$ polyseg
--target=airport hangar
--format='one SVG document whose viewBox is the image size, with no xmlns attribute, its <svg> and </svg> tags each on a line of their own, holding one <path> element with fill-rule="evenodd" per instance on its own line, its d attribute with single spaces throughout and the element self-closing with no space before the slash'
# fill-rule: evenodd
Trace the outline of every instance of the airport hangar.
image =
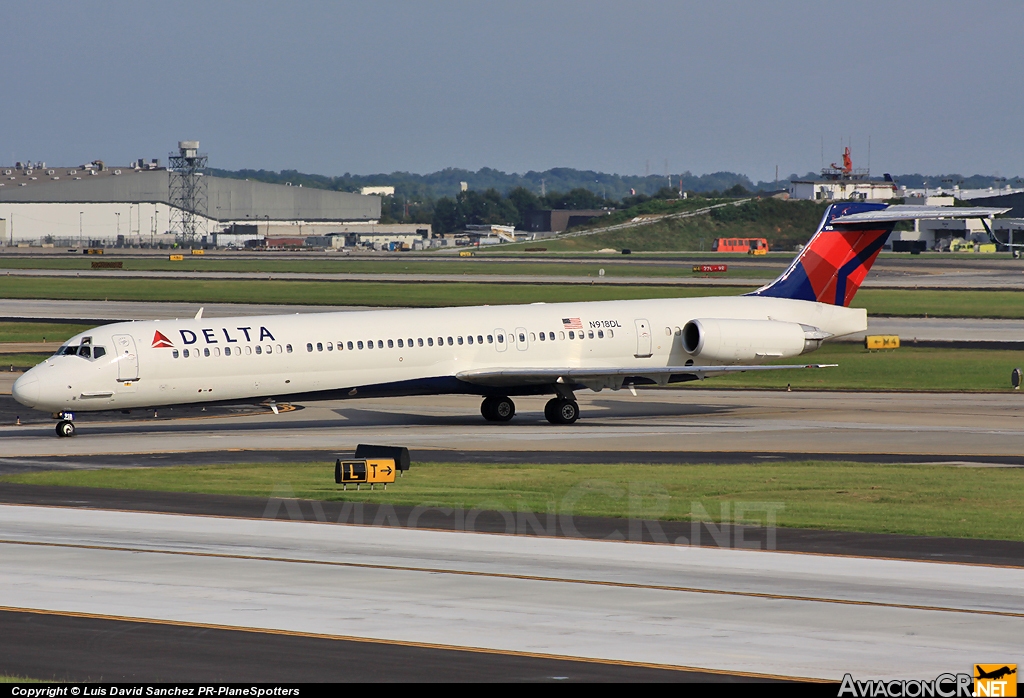
<svg viewBox="0 0 1024 698">
<path fill-rule="evenodd" d="M 99 246 L 171 246 L 177 241 L 172 226 L 171 172 L 154 161 L 139 160 L 126 167 L 109 167 L 98 161 L 78 167 L 48 167 L 43 163 L 0 166 L 0 231 L 4 245 L 72 247 Z M 233 241 L 240 246 L 248 239 L 264 237 L 268 229 L 278 236 L 299 237 L 322 236 L 354 224 L 373 225 L 381 216 L 381 198 L 377 196 L 202 175 L 207 189 L 206 216 L 199 216 L 200 229 L 209 234 L 205 242 L 201 237 L 196 243 L 211 242 L 216 233 L 220 245 Z"/>
</svg>

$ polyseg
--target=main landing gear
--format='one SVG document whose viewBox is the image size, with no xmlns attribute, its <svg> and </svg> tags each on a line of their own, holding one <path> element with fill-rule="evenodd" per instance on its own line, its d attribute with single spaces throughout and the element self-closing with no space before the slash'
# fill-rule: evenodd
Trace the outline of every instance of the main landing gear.
<svg viewBox="0 0 1024 698">
<path fill-rule="evenodd" d="M 483 401 L 481 407 L 481 414 L 487 421 L 506 422 L 512 419 L 515 414 L 515 405 L 513 401 L 506 396 L 488 396 Z"/>
<path fill-rule="evenodd" d="M 552 399 L 546 403 L 544 410 L 545 417 L 550 423 L 563 425 L 575 423 L 579 417 L 579 408 L 578 404 L 574 399 L 566 398 L 559 396 Z"/>
<path fill-rule="evenodd" d="M 544 417 L 552 424 L 563 425 L 574 424 L 579 418 L 579 405 L 571 391 L 565 390 L 547 402 L 544 409 Z M 508 422 L 515 416 L 515 403 L 506 396 L 488 396 L 483 401 L 481 407 L 481 413 L 487 421 L 498 422 Z"/>
<path fill-rule="evenodd" d="M 65 412 L 60 414 L 60 419 L 56 426 L 56 433 L 58 437 L 71 437 L 75 435 L 76 431 L 73 421 L 73 414 Z"/>
</svg>

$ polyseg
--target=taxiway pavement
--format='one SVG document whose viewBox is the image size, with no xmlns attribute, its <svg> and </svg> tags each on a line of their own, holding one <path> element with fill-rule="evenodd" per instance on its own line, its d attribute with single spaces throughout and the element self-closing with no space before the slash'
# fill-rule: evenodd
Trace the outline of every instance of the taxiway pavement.
<svg viewBox="0 0 1024 698">
<path fill-rule="evenodd" d="M 980 656 L 1013 656 L 1024 628 L 1024 569 L 744 550 L 295 522 L 1 505 L 2 602 L 7 608 L 179 624 L 185 626 L 293 633 L 314 638 L 401 643 L 414 647 L 482 650 L 511 655 L 585 659 L 737 673 L 837 680 L 846 672 L 874 678 L 931 676 L 961 666 L 967 669 Z"/>
<path fill-rule="evenodd" d="M 932 456 L 948 460 L 951 454 L 969 463 L 975 457 L 1016 459 L 1024 442 L 1024 399 L 1019 393 L 902 393 L 743 391 L 682 388 L 671 390 L 640 390 L 635 398 L 626 391 L 579 394 L 581 420 L 572 426 L 554 426 L 543 420 L 544 397 L 516 398 L 518 415 L 509 423 L 492 424 L 479 417 L 479 400 L 471 396 L 410 397 L 310 403 L 303 409 L 274 415 L 270 411 L 242 416 L 194 414 L 191 419 L 148 419 L 145 412 L 115 420 L 103 415 L 78 414 L 78 435 L 71 439 L 57 439 L 50 419 L 14 427 L 12 410 L 21 410 L 9 397 L 0 398 L 0 408 L 7 426 L 0 427 L 5 458 L 234 451 L 350 450 L 360 443 L 375 443 L 382 439 L 418 450 L 517 452 L 569 451 L 582 452 L 741 452 L 767 455 L 801 452 L 831 454 Z"/>
</svg>

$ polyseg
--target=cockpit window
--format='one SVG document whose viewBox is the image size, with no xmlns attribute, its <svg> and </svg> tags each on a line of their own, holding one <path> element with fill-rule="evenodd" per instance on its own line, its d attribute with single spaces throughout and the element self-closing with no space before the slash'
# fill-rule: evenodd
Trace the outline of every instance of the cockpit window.
<svg viewBox="0 0 1024 698">
<path fill-rule="evenodd" d="M 106 354 L 105 347 L 97 346 L 93 348 L 93 359 L 98 359 L 102 357 Z"/>
<path fill-rule="evenodd" d="M 79 346 L 73 346 L 69 345 L 64 347 L 59 350 L 58 354 L 69 355 L 77 355 Z"/>
<path fill-rule="evenodd" d="M 57 356 L 63 355 L 68 356 L 78 356 L 93 360 L 98 359 L 106 355 L 106 351 L 104 347 L 98 346 L 92 346 L 87 342 L 79 346 L 75 345 L 66 345 L 59 348 L 56 353 Z"/>
<path fill-rule="evenodd" d="M 88 345 L 82 345 L 79 349 L 78 355 L 82 357 L 91 358 L 91 347 Z"/>
</svg>

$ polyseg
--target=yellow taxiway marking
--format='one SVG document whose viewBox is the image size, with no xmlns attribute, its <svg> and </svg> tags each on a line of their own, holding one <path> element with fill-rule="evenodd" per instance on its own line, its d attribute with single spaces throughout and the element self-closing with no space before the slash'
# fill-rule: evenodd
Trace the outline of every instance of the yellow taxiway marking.
<svg viewBox="0 0 1024 698">
<path fill-rule="evenodd" d="M 825 683 L 829 680 L 812 678 L 665 664 L 650 663 L 556 654 L 496 649 L 483 647 L 454 645 L 308 632 L 246 626 L 239 626 L 138 617 L 18 607 L 0 606 L 0 612 L 27 613 L 65 617 L 152 624 L 179 627 L 233 631 L 282 636 L 344 641 L 419 648 L 467 652 L 496 655 L 589 663 L 594 664 L 691 672 L 774 680 Z"/>
<path fill-rule="evenodd" d="M 0 545 L 14 545 L 183 556 L 191 557 L 317 565 L 363 569 L 412 572 L 551 583 L 575 584 L 616 588 L 717 595 L 772 600 L 819 603 L 950 613 L 957 613 L 1015 618 L 1024 618 L 1024 613 L 1016 612 L 897 603 L 733 590 L 622 582 L 549 576 L 394 565 L 236 554 L 173 550 L 124 546 L 113 546 L 0 539 Z"/>
</svg>

